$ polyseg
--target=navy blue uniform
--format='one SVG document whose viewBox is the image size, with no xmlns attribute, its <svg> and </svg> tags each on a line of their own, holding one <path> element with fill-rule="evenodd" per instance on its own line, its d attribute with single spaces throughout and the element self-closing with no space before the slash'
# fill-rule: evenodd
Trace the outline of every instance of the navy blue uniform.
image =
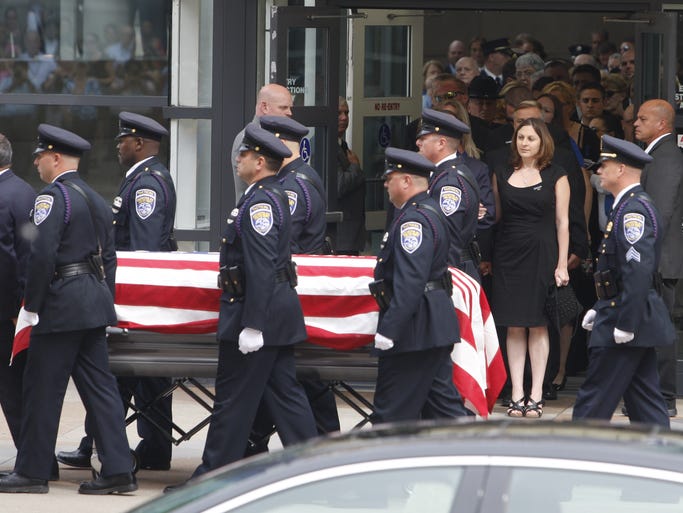
<svg viewBox="0 0 683 513">
<path fill-rule="evenodd" d="M 27 266 L 25 305 L 26 311 L 38 313 L 40 322 L 33 327 L 28 352 L 23 392 L 24 402 L 20 446 L 14 471 L 27 477 L 46 480 L 50 476 L 62 404 L 68 381 L 72 377 L 92 421 L 94 435 L 103 465 L 102 476 L 128 473 L 131 467 L 130 456 L 125 433 L 122 404 L 116 388 L 116 380 L 109 370 L 105 333 L 105 326 L 117 324 L 113 298 L 115 283 L 116 264 L 110 207 L 73 171 L 64 173 L 37 196 L 32 217 L 38 232 L 32 244 Z M 100 241 L 106 281 L 86 269 L 89 256 L 96 253 Z M 92 206 L 92 213 L 85 198 L 67 183 L 71 182 L 85 192 Z M 65 267 L 79 264 L 76 274 L 68 274 Z"/>
<path fill-rule="evenodd" d="M 242 458 L 252 424 L 262 397 L 273 418 L 284 445 L 288 445 L 316 436 L 315 423 L 303 389 L 296 379 L 293 345 L 306 339 L 306 332 L 301 308 L 296 291 L 288 281 L 282 279 L 283 272 L 290 260 L 291 219 L 288 210 L 287 197 L 275 175 L 259 181 L 246 191 L 231 214 L 221 243 L 220 264 L 222 269 L 238 266 L 242 269 L 243 295 L 224 291 L 221 296 L 218 330 L 219 356 L 214 407 L 201 464 L 195 472 L 196 476 Z M 262 331 L 264 344 L 260 350 L 244 355 L 238 349 L 238 338 L 244 327 Z"/>
<path fill-rule="evenodd" d="M 446 222 L 450 244 L 448 255 L 448 264 L 462 270 L 479 282 L 478 264 L 474 260 L 470 250 L 470 246 L 475 237 L 478 223 L 479 193 L 476 183 L 470 170 L 458 158 L 448 160 L 438 165 L 437 170 L 430 180 L 429 194 L 437 204 Z"/>
<path fill-rule="evenodd" d="M 26 265 L 30 247 L 30 243 L 26 229 L 30 222 L 30 213 L 34 205 L 35 193 L 31 186 L 8 169 L 0 175 L 0 285 L 0 350 L 0 403 L 16 447 L 18 447 L 21 422 L 22 398 L 22 379 L 26 354 L 21 353 L 15 357 L 12 367 L 7 365 L 10 359 L 15 328 L 13 321 L 17 316 L 25 285 Z"/>
<path fill-rule="evenodd" d="M 448 232 L 437 210 L 439 206 L 424 192 L 415 196 L 396 212 L 395 220 L 387 233 L 378 257 L 374 275 L 376 280 L 384 279 L 394 292 L 389 307 L 380 313 L 377 332 L 394 341 L 394 347 L 379 354 L 377 385 L 375 395 L 375 412 L 373 422 L 386 422 L 412 419 L 453 417 L 466 414 L 460 397 L 452 381 L 452 361 L 450 355 L 454 343 L 459 342 L 459 326 L 451 298 L 444 288 L 438 285 L 447 271 L 448 245 Z"/>
<path fill-rule="evenodd" d="M 625 194 L 612 210 L 597 261 L 597 272 L 610 271 L 618 292 L 615 296 L 599 299 L 593 308 L 597 312 L 589 342 L 590 358 L 586 380 L 579 391 L 573 414 L 574 418 L 610 419 L 623 394 L 631 421 L 657 424 L 668 427 L 669 421 L 665 402 L 659 388 L 655 347 L 673 343 L 675 333 L 665 306 L 653 285 L 661 253 L 662 229 L 659 215 L 648 196 L 639 184 Z M 634 340 L 623 344 L 616 344 L 613 332 L 615 328 L 635 334 Z"/>
<path fill-rule="evenodd" d="M 316 171 L 307 164 L 299 157 L 281 168 L 277 176 L 288 198 L 290 214 L 292 219 L 291 250 L 292 254 L 322 254 L 326 228 L 325 214 L 326 210 L 326 204 L 323 184 Z"/>
<path fill-rule="evenodd" d="M 176 208 L 176 194 L 172 179 L 168 170 L 156 156 L 142 162 L 128 177 L 121 182 L 119 193 L 115 201 L 114 211 L 118 210 L 114 216 L 116 249 L 124 251 L 146 250 L 151 251 L 173 251 L 172 233 Z"/>
</svg>

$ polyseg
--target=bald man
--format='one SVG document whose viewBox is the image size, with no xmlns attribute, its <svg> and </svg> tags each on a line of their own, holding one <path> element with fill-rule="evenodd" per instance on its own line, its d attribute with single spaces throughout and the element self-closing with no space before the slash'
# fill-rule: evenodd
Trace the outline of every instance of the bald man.
<svg viewBox="0 0 683 513">
<path fill-rule="evenodd" d="M 463 41 L 458 40 L 454 40 L 449 44 L 447 57 L 448 59 L 448 71 L 455 76 L 456 72 L 456 64 L 458 60 L 466 55 L 466 47 Z"/>
<path fill-rule="evenodd" d="M 670 314 L 674 311 L 675 289 L 678 280 L 683 277 L 683 233 L 681 229 L 681 221 L 683 217 L 683 156 L 677 145 L 674 127 L 675 112 L 671 104 L 663 100 L 656 99 L 645 102 L 639 109 L 634 124 L 636 139 L 646 145 L 645 151 L 653 157 L 653 161 L 644 167 L 641 177 L 641 183 L 644 189 L 651 197 L 661 216 L 663 240 L 661 258 L 658 269 L 658 274 L 661 279 L 661 295 Z M 676 415 L 676 347 L 669 346 L 658 349 L 658 367 L 662 392 L 667 403 L 668 414 L 672 417 Z"/>
<path fill-rule="evenodd" d="M 278 84 L 266 84 L 259 91 L 255 108 L 255 115 L 253 121 L 256 122 L 261 116 L 270 115 L 292 117 L 292 111 L 293 99 L 288 89 Z M 233 143 L 231 157 L 235 188 L 235 205 L 246 189 L 247 185 L 237 174 L 237 157 L 239 154 L 239 148 L 244 137 L 244 129 L 236 135 Z"/>
</svg>

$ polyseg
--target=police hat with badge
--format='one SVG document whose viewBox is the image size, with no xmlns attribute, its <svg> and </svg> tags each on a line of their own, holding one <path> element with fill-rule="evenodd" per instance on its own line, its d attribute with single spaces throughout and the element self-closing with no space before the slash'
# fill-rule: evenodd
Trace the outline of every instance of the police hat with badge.
<svg viewBox="0 0 683 513">
<path fill-rule="evenodd" d="M 505 38 L 500 38 L 489 41 L 487 41 L 482 44 L 482 51 L 485 57 L 493 53 L 499 52 L 510 56 L 514 56 L 517 52 L 510 47 L 509 39 Z"/>
<path fill-rule="evenodd" d="M 47 124 L 40 124 L 38 127 L 38 133 L 37 144 L 33 154 L 35 156 L 46 151 L 64 154 L 72 156 L 81 157 L 84 152 L 91 149 L 91 144 L 87 141 L 78 135 L 62 128 Z"/>
<path fill-rule="evenodd" d="M 119 114 L 119 132 L 116 137 L 116 139 L 127 136 L 137 137 L 159 141 L 164 137 L 168 135 L 168 130 L 155 120 L 145 116 L 130 112 L 124 111 Z"/>
<path fill-rule="evenodd" d="M 270 132 L 255 123 L 249 123 L 245 128 L 244 136 L 238 152 L 253 151 L 264 156 L 281 160 L 285 158 L 291 157 L 292 153 L 280 139 Z"/>
<path fill-rule="evenodd" d="M 447 137 L 461 139 L 464 134 L 470 133 L 470 128 L 463 122 L 458 119 L 451 113 L 438 111 L 433 109 L 425 108 L 422 113 L 421 124 L 416 137 L 417 138 L 433 133 Z"/>
<path fill-rule="evenodd" d="M 280 139 L 296 142 L 300 142 L 302 138 L 309 133 L 309 129 L 305 126 L 290 117 L 266 115 L 259 118 L 260 126 L 264 129 L 270 132 Z"/>
<path fill-rule="evenodd" d="M 399 172 L 411 174 L 428 178 L 436 169 L 435 165 L 421 154 L 412 151 L 389 147 L 385 150 L 385 170 L 383 174 L 384 179 L 394 172 Z"/>
<path fill-rule="evenodd" d="M 578 43 L 568 46 L 568 50 L 572 58 L 573 59 L 579 55 L 586 54 L 590 54 L 592 51 L 592 46 Z"/>
<path fill-rule="evenodd" d="M 652 162 L 653 158 L 638 146 L 636 144 L 608 135 L 603 135 L 601 142 L 601 150 L 598 164 L 608 160 L 615 160 L 624 164 L 627 166 L 642 170 L 645 165 Z"/>
</svg>

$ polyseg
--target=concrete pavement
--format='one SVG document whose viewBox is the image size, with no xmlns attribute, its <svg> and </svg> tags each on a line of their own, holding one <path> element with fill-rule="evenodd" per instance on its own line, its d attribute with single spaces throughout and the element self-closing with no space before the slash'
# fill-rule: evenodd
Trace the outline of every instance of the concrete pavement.
<svg viewBox="0 0 683 513">
<path fill-rule="evenodd" d="M 90 479 L 90 471 L 75 470 L 64 467 L 60 468 L 60 481 L 50 484 L 50 492 L 46 495 L 22 494 L 0 494 L 0 510 L 4 513 L 47 513 L 58 512 L 81 513 L 115 513 L 124 512 L 135 506 L 161 494 L 165 485 L 184 481 L 199 463 L 207 430 L 203 429 L 192 438 L 174 448 L 171 471 L 159 472 L 142 470 L 137 474 L 139 489 L 135 494 L 116 496 L 84 496 L 77 493 L 78 484 L 84 480 Z M 71 450 L 76 447 L 83 433 L 84 410 L 74 386 L 70 384 L 66 395 L 57 443 L 57 450 Z M 544 409 L 543 420 L 571 420 L 573 402 L 582 378 L 569 378 L 566 390 L 562 391 L 557 401 L 548 401 Z M 182 391 L 174 393 L 173 409 L 175 422 L 182 428 L 188 430 L 205 416 L 207 412 Z M 0 420 L 0 470 L 11 470 L 14 464 L 15 450 L 3 416 Z M 350 429 L 361 419 L 356 412 L 340 401 L 340 419 L 344 430 Z M 135 446 L 139 440 L 134 426 L 129 426 L 128 435 L 131 447 Z M 505 418 L 505 408 L 497 404 L 491 418 Z M 672 420 L 672 429 L 683 430 L 683 416 Z M 618 413 L 613 418 L 614 423 L 628 423 L 628 418 Z M 678 409 L 683 415 L 683 399 L 678 400 Z M 279 447 L 279 441 L 275 438 L 271 443 L 271 447 Z M 523 419 L 522 422 L 539 422 L 534 419 Z M 371 398 L 371 394 L 367 392 L 366 397 Z"/>
</svg>

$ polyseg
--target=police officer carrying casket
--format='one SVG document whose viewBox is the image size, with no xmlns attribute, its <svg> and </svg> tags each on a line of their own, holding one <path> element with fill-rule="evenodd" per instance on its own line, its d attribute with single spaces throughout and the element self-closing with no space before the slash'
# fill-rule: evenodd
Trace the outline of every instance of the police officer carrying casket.
<svg viewBox="0 0 683 513">
<path fill-rule="evenodd" d="M 33 221 L 37 229 L 27 264 L 24 320 L 33 326 L 24 378 L 21 440 L 13 473 L 0 480 L 0 492 L 47 493 L 63 400 L 70 376 L 74 380 L 93 425 L 93 432 L 103 466 L 99 478 L 80 484 L 79 493 L 102 494 L 133 491 L 138 487 L 131 471 L 131 461 L 125 432 L 123 408 L 116 386 L 116 380 L 109 370 L 105 331 L 106 326 L 116 323 L 114 300 L 116 261 L 110 208 L 79 176 L 77 169 L 81 154 L 90 149 L 90 144 L 77 135 L 57 127 L 41 123 L 34 162 L 42 180 L 48 184 L 35 199 Z"/>
<path fill-rule="evenodd" d="M 168 130 L 155 120 L 139 114 L 124 111 L 119 114 L 119 132 L 116 137 L 119 163 L 128 169 L 112 206 L 116 249 L 122 251 L 177 251 L 173 228 L 176 205 L 176 192 L 170 173 L 158 157 L 161 139 L 168 135 Z M 118 379 L 122 397 L 127 404 L 134 395 L 136 405 L 141 406 L 154 402 L 154 408 L 145 411 L 152 421 L 142 416 L 138 418 L 137 427 L 141 440 L 135 450 L 139 468 L 151 470 L 169 470 L 172 453 L 171 433 L 172 397 L 155 400 L 171 386 L 171 379 L 162 377 L 127 377 Z M 89 468 L 92 449 L 89 421 L 86 417 L 86 434 L 75 451 L 60 451 L 57 455 L 58 462 L 77 468 Z M 159 429 L 164 429 L 166 437 Z"/>
<path fill-rule="evenodd" d="M 429 418 L 450 418 L 467 414 L 459 394 L 453 383 L 451 353 L 454 343 L 459 342 L 459 325 L 451 298 L 452 283 L 447 261 L 449 248 L 448 231 L 435 203 L 427 194 L 428 178 L 435 169 L 434 165 L 420 154 L 394 148 L 387 148 L 384 178 L 390 201 L 397 208 L 392 225 L 384 237 L 370 288 L 381 309 L 374 346 L 379 350 L 378 373 L 374 402 L 373 423 Z"/>
<path fill-rule="evenodd" d="M 423 109 L 422 124 L 417 134 L 417 144 L 420 153 L 437 166 L 430 179 L 429 186 L 429 195 L 435 200 L 447 226 L 450 240 L 448 260 L 449 265 L 457 267 L 479 281 L 480 277 L 478 268 L 480 260 L 479 248 L 475 239 L 478 223 L 480 197 L 478 184 L 469 168 L 463 164 L 462 159 L 457 152 L 459 142 L 463 134 L 470 132 L 470 128 L 451 114 L 430 109 Z"/>
<path fill-rule="evenodd" d="M 295 290 L 296 274 L 290 253 L 291 221 L 287 197 L 276 175 L 284 159 L 292 154 L 280 140 L 256 124 L 248 124 L 236 164 L 238 176 L 250 185 L 230 215 L 221 243 L 219 284 L 222 289 L 217 337 L 219 341 L 219 356 L 214 407 L 201 464 L 194 472 L 194 477 L 242 458 L 247 441 L 260 401 L 264 400 L 273 417 L 283 444 L 288 445 L 317 436 L 315 422 L 302 386 L 297 382 L 293 346 L 307 338 L 301 307 Z"/>
<path fill-rule="evenodd" d="M 675 333 L 666 308 L 655 288 L 662 238 L 659 214 L 640 184 L 641 169 L 653 158 L 632 143 L 606 135 L 602 137 L 601 166 L 598 171 L 602 187 L 615 196 L 614 205 L 610 214 L 597 259 L 597 270 L 594 276 L 598 301 L 583 319 L 583 327 L 591 332 L 589 343 L 589 365 L 586 378 L 578 393 L 573 413 L 573 419 L 592 418 L 609 420 L 623 395 L 631 422 L 644 422 L 669 427 L 669 418 L 666 404 L 659 387 L 655 347 L 670 344 L 675 340 Z"/>
</svg>

